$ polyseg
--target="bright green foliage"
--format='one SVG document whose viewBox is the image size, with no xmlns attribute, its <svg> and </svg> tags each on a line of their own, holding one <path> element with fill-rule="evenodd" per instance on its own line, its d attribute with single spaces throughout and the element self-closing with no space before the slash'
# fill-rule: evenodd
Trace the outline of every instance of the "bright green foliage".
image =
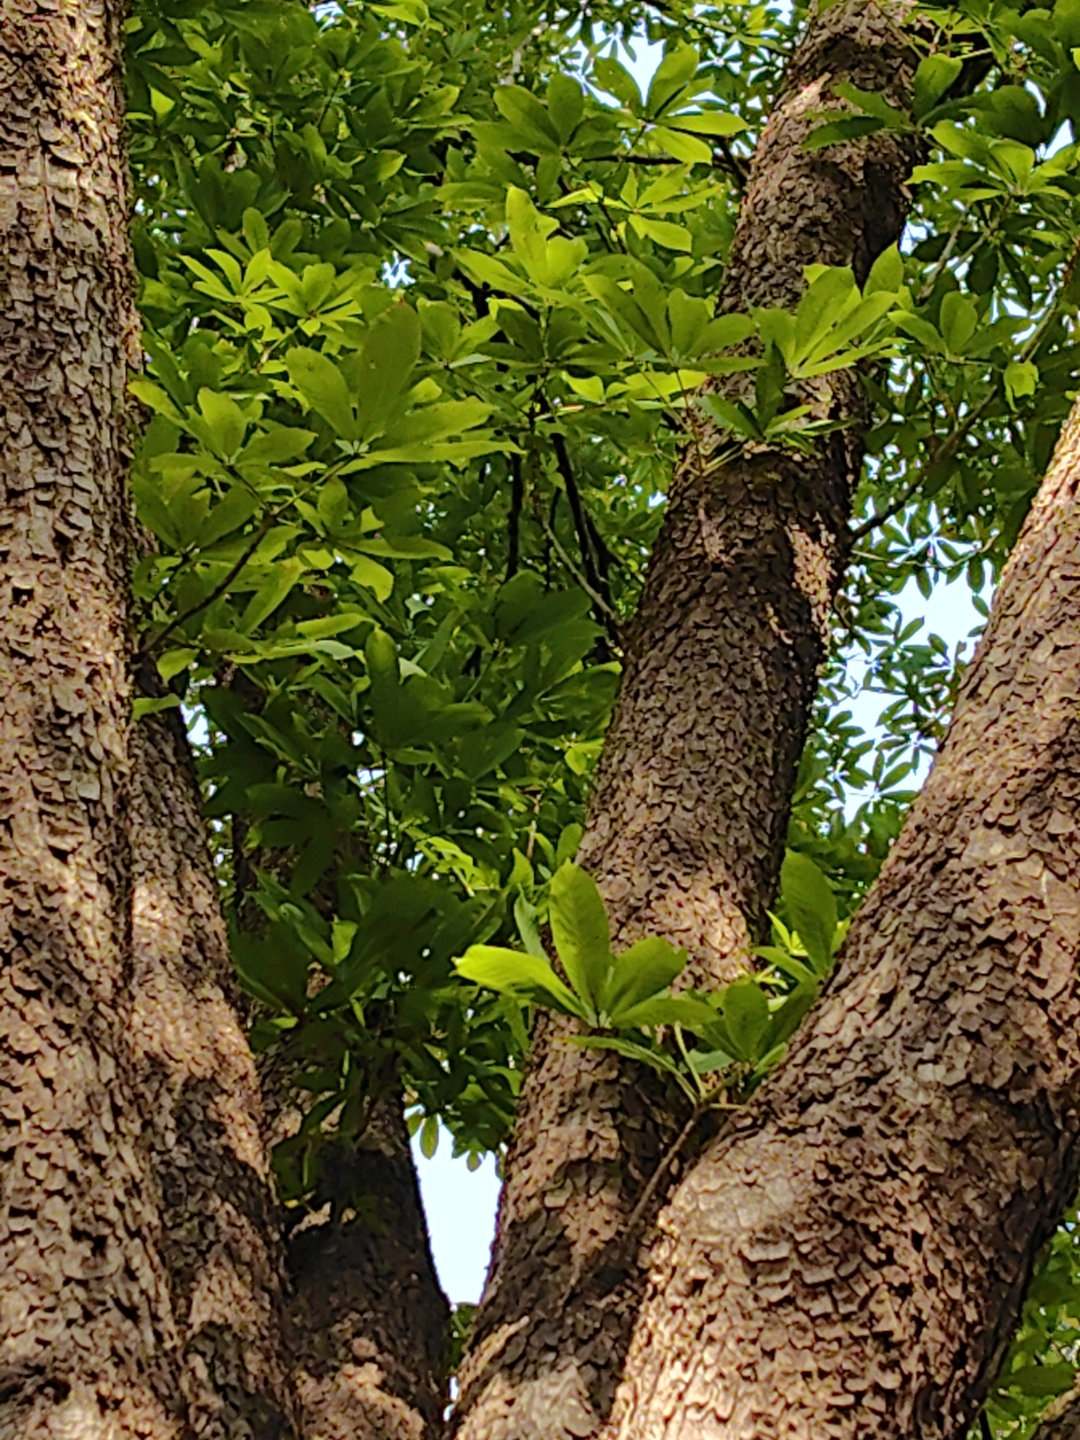
<svg viewBox="0 0 1080 1440">
<path fill-rule="evenodd" d="M 809 939 L 805 944 L 778 920 L 773 921 L 784 948 L 768 947 L 757 952 L 774 963 L 769 971 L 740 978 L 717 993 L 668 993 L 686 965 L 686 955 L 660 937 L 645 937 L 613 956 L 606 912 L 594 879 L 569 860 L 551 878 L 546 897 L 547 916 L 565 983 L 535 941 L 537 909 L 529 905 L 522 930 L 528 953 L 487 945 L 474 945 L 455 963 L 459 975 L 514 999 L 548 1007 L 575 1018 L 595 1034 L 570 1036 L 574 1043 L 610 1048 L 675 1077 L 694 1101 L 715 1093 L 745 1094 L 772 1068 L 818 991 L 819 981 L 827 974 L 840 933 L 833 894 L 822 872 L 806 856 L 788 852 L 782 879 L 782 897 Z M 697 1036 L 705 1048 L 685 1049 L 683 1030 Z M 779 984 L 781 992 L 770 999 L 766 987 Z"/>
<path fill-rule="evenodd" d="M 1078 159 L 1080 6 L 1010 8 L 982 0 L 928 9 L 912 116 L 848 88 L 808 142 L 820 152 L 883 127 L 918 128 L 927 146 L 903 252 L 886 251 L 860 290 L 850 273 L 811 266 L 797 310 L 714 315 L 748 159 L 805 7 L 594 2 L 583 20 L 534 0 L 404 0 L 305 6 L 298 0 L 137 0 L 128 27 L 136 243 L 148 368 L 134 386 L 149 418 L 133 478 L 140 517 L 155 543 L 136 571 L 143 711 L 182 704 L 195 722 L 238 969 L 261 1008 L 254 1043 L 286 1046 L 312 1101 L 303 1130 L 276 1157 L 286 1198 L 299 1203 L 313 1181 L 325 1132 L 356 1136 L 378 1086 L 403 1085 L 426 1151 L 443 1123 L 474 1159 L 506 1139 L 527 1039 L 519 998 L 562 1006 L 596 1032 L 584 1037 L 678 1072 L 699 1096 L 729 1064 L 759 1074 L 817 992 L 847 920 L 898 831 L 917 771 L 942 734 L 963 664 L 896 609 L 903 585 L 962 577 L 978 598 L 1006 558 L 1069 404 L 1076 364 Z M 815 732 L 804 756 L 765 968 L 715 997 L 669 997 L 677 960 L 656 941 L 611 958 L 597 903 L 573 866 L 590 776 L 617 684 L 621 628 L 632 612 L 678 450 L 706 423 L 725 431 L 719 461 L 761 444 L 806 449 L 823 431 L 799 389 L 856 366 L 873 407 L 855 543 Z M 993 1434 L 1025 1436 L 1035 1412 L 1072 1374 L 1073 1230 L 1061 1233 L 988 1416 Z M 664 43 L 663 60 L 643 93 L 609 41 L 616 30 Z M 852 719 L 853 652 L 889 703 L 873 736 Z M 740 401 L 694 395 L 706 375 L 745 372 Z M 544 957 L 537 926 L 549 905 L 565 982 Z M 700 1029 L 664 1016 L 696 1003 Z"/>
</svg>

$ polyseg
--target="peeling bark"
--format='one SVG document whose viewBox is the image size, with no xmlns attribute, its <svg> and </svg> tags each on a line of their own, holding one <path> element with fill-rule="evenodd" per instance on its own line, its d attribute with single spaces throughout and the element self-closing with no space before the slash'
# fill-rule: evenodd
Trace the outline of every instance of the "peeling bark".
<svg viewBox="0 0 1080 1440">
<path fill-rule="evenodd" d="M 713 460 L 719 437 L 707 431 L 692 438 L 678 466 L 637 618 L 629 634 L 621 695 L 605 746 L 579 861 L 595 874 L 611 914 L 617 947 L 656 932 L 688 950 L 688 982 L 713 986 L 745 968 L 754 930 L 775 888 L 793 784 L 826 643 L 829 610 L 845 563 L 845 531 L 862 455 L 856 432 L 865 406 L 854 376 L 840 374 L 812 394 L 820 413 L 856 423 L 809 456 L 768 453 L 721 465 Z M 626 1226 L 653 1168 L 683 1123 L 681 1103 L 608 1052 L 582 1051 L 563 1043 L 569 1026 L 545 1020 L 537 1036 L 508 1165 L 493 1262 L 473 1345 L 462 1371 L 458 1434 L 471 1440 L 591 1435 L 611 1404 L 643 1277 Z M 903 185 L 916 155 L 912 140 L 889 133 L 811 154 L 801 147 L 840 80 L 880 94 L 896 107 L 907 109 L 915 61 L 896 23 L 904 7 L 847 2 L 816 16 L 793 60 L 756 152 L 719 308 L 792 305 L 799 296 L 807 263 L 850 265 L 861 280 L 879 251 L 899 238 L 908 199 Z M 663 1200 L 662 1186 L 643 1223 L 651 1222 Z"/>
<path fill-rule="evenodd" d="M 848 939 L 835 977 L 771 1082 L 683 1181 L 661 1221 L 662 1232 L 609 1435 L 620 1440 L 732 1440 L 737 1437 L 951 1437 L 963 1435 L 994 1378 L 1040 1249 L 1075 1193 L 1080 1145 L 1080 976 L 1080 716 L 1080 411 L 1076 407 L 1008 565 L 942 752 Z"/>
</svg>

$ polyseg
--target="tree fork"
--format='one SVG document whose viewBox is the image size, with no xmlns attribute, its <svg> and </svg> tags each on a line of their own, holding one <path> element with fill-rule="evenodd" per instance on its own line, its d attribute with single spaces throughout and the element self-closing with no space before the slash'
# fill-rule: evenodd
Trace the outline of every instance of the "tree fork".
<svg viewBox="0 0 1080 1440">
<path fill-rule="evenodd" d="M 691 438 L 677 469 L 639 610 L 628 635 L 622 691 L 605 745 L 579 860 L 594 873 L 610 910 L 617 947 L 656 932 L 688 950 L 688 982 L 713 987 L 747 965 L 754 930 L 775 889 L 795 774 L 827 639 L 828 614 L 846 560 L 846 526 L 862 453 L 855 432 L 840 432 L 807 457 L 774 452 L 722 465 L 712 459 L 719 437 L 707 430 Z M 641 1266 L 622 1257 L 622 1232 L 660 1158 L 686 1120 L 681 1102 L 608 1052 L 583 1051 L 564 1043 L 567 1025 L 541 1021 L 507 1168 L 493 1262 L 470 1353 L 461 1371 L 458 1434 L 471 1440 L 591 1435 L 610 1405 L 641 1289 Z M 878 253 L 900 237 L 917 141 L 893 132 L 812 153 L 802 148 L 838 82 L 851 83 L 907 110 L 916 59 L 900 26 L 907 6 L 846 1 L 814 17 L 795 55 L 757 149 L 719 304 L 723 312 L 796 303 L 810 262 L 850 266 L 861 281 Z M 812 397 L 822 414 L 859 424 L 865 405 L 855 377 L 842 373 Z M 650 1222 L 664 1197 L 659 1186 Z"/>
<path fill-rule="evenodd" d="M 689 1433 L 717 1440 L 753 1433 L 874 1440 L 963 1436 L 994 1378 L 1038 1255 L 1075 1192 L 1080 1154 L 1080 978 L 1080 718 L 1080 412 L 1076 406 L 1008 564 L 942 751 L 897 843 L 851 929 L 837 972 L 776 1075 L 682 1182 L 662 1219 L 660 1241 L 609 1435 L 620 1440 L 674 1440 Z"/>
</svg>

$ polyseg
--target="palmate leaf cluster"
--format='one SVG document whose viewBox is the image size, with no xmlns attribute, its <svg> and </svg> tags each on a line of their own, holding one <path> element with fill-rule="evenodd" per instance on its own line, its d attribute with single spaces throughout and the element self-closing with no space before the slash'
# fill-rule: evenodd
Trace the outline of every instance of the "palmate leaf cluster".
<svg viewBox="0 0 1080 1440">
<path fill-rule="evenodd" d="M 260 1008 L 254 1043 L 282 1050 L 310 1101 L 303 1128 L 277 1155 L 284 1194 L 299 1204 L 316 1179 L 322 1136 L 358 1137 L 378 1087 L 401 1085 L 430 1146 L 440 1122 L 474 1158 L 506 1139 L 528 1036 L 519 1000 L 466 981 L 452 963 L 473 945 L 515 946 L 520 917 L 549 907 L 576 849 L 590 777 L 617 685 L 619 656 L 678 451 L 704 429 L 721 436 L 718 461 L 762 445 L 813 448 L 830 422 L 805 399 L 838 368 L 857 368 L 873 408 L 850 574 L 838 609 L 834 657 L 794 798 L 786 872 L 760 974 L 735 993 L 759 1038 L 724 1053 L 753 1068 L 778 1007 L 816 988 L 838 933 L 880 864 L 953 702 L 963 661 L 899 612 L 899 591 L 957 577 L 982 601 L 1014 539 L 1071 399 L 1076 362 L 1080 4 L 922 6 L 914 114 L 903 115 L 858 90 L 831 96 L 809 145 L 823 155 L 883 127 L 918 128 L 925 148 L 907 240 L 864 280 L 811 266 L 799 309 L 714 314 L 752 147 L 803 19 L 804 6 L 592 3 L 582 15 L 539 3 L 426 0 L 306 6 L 295 0 L 143 0 L 127 24 L 135 225 L 147 366 L 134 388 L 149 421 L 133 475 L 139 515 L 153 541 L 138 569 L 140 711 L 182 707 L 198 741 L 238 969 Z M 1034 1304 L 988 1413 L 995 1431 L 1018 1434 L 1071 1369 L 1073 1249 L 1064 1230 L 1046 1272 L 1058 1288 Z M 852 653 L 888 702 L 875 735 L 852 718 Z M 618 36 L 662 44 L 662 60 L 644 91 L 619 60 Z M 613 1020 L 615 997 L 565 972 L 590 1025 Z M 640 1049 L 671 1058 L 656 1025 L 644 1025 Z M 717 374 L 735 379 L 703 402 L 696 387 Z M 817 902 L 799 901 L 799 866 Z"/>
<path fill-rule="evenodd" d="M 659 936 L 645 936 L 615 955 L 603 900 L 592 877 L 568 860 L 555 873 L 547 889 L 547 920 L 564 981 L 547 956 L 537 923 L 541 912 L 522 895 L 515 906 L 515 918 L 525 951 L 475 944 L 455 963 L 459 975 L 519 1001 L 539 1005 L 577 1019 L 583 1032 L 566 1036 L 567 1043 L 611 1049 L 676 1079 L 694 1104 L 705 1107 L 720 1095 L 745 1097 L 781 1058 L 787 1041 L 818 994 L 847 926 L 838 923 L 835 897 L 824 875 L 807 856 L 789 851 L 782 868 L 781 899 L 800 929 L 793 935 L 777 916 L 773 921 L 779 943 L 756 951 L 770 966 L 759 974 L 742 976 L 718 991 L 669 993 L 686 967 L 687 955 Z M 697 1038 L 693 1049 L 686 1047 L 684 1031 Z"/>
</svg>

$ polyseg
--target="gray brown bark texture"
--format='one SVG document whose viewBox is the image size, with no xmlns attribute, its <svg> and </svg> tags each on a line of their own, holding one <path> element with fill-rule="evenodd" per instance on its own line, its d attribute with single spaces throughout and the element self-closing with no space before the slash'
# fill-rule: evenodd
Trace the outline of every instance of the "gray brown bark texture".
<svg viewBox="0 0 1080 1440">
<path fill-rule="evenodd" d="M 608 1436 L 620 1440 L 729 1440 L 786 1436 L 818 1440 L 961 1437 L 994 1377 L 1038 1253 L 1075 1192 L 1080 1144 L 1080 805 L 1080 407 L 1075 408 L 998 590 L 988 628 L 962 688 L 952 726 L 929 779 L 851 931 L 835 975 L 776 1075 L 687 1175 L 660 1220 L 661 1235 Z"/>
<path fill-rule="evenodd" d="M 130 911 L 130 870 L 124 804 L 128 781 L 126 414 L 124 391 L 134 325 L 129 296 L 119 74 L 119 8 L 105 3 L 39 5 L 4 0 L 0 7 L 0 395 L 4 432 L 0 447 L 3 685 L 0 707 L 0 809 L 3 851 L 0 902 L 0 1436 L 173 1434 L 163 1400 L 170 1308 L 154 1198 L 121 1039 L 126 1022 Z"/>
<path fill-rule="evenodd" d="M 843 569 L 850 500 L 862 457 L 857 431 L 864 405 L 854 376 L 840 374 L 813 393 L 819 414 L 854 422 L 809 456 L 767 452 L 722 464 L 711 459 L 720 437 L 697 428 L 677 469 L 639 612 L 628 635 L 621 695 L 605 747 L 579 861 L 596 876 L 612 917 L 616 948 L 656 932 L 688 950 L 687 982 L 713 988 L 746 967 L 754 929 L 775 889 L 795 775 L 827 637 L 828 613 Z M 642 1284 L 636 1241 L 625 1229 L 653 1169 L 685 1118 L 678 1102 L 609 1052 L 583 1051 L 564 1042 L 569 1026 L 548 1020 L 539 1026 L 508 1163 L 491 1270 L 470 1352 L 461 1371 L 457 1434 L 472 1440 L 592 1435 L 610 1406 Z M 904 6 L 844 1 L 816 15 L 796 52 L 755 156 L 719 305 L 725 312 L 796 303 L 808 263 L 850 265 L 861 281 L 878 253 L 899 238 L 908 200 L 904 183 L 917 156 L 912 139 L 885 132 L 855 144 L 807 153 L 801 144 L 836 99 L 832 86 L 848 81 L 906 110 L 916 61 L 901 27 Z"/>
<path fill-rule="evenodd" d="M 273 1197 L 258 1078 L 241 1025 L 193 770 L 182 728 L 166 716 L 130 723 L 128 568 L 134 545 L 126 487 L 128 456 L 127 368 L 138 360 L 127 241 L 127 188 L 122 140 L 121 7 L 110 0 L 0 0 L 0 446 L 3 690 L 0 712 L 0 1440 L 171 1440 L 353 1436 L 416 1440 L 423 1428 L 391 1393 L 377 1419 L 335 1430 L 292 1373 L 297 1348 L 312 1340 L 292 1312 L 286 1351 L 280 1223 Z M 378 1400 L 387 1371 L 418 1349 L 375 1355 L 364 1328 L 392 1285 L 400 1288 L 395 1342 L 413 1321 L 408 1284 L 401 1286 L 368 1231 L 336 1233 L 335 1303 L 313 1315 L 313 1325 L 351 1309 L 350 1358 L 364 1361 L 362 1382 Z M 319 1267 L 310 1264 L 296 1294 L 319 1291 Z M 414 1273 L 431 1267 L 426 1242 L 410 1260 Z M 431 1379 L 419 1373 L 410 1382 L 427 1396 Z"/>
<path fill-rule="evenodd" d="M 288 1318 L 290 1352 L 302 1414 L 301 1440 L 422 1440 L 441 1431 L 447 1396 L 449 1309 L 436 1280 L 419 1190 L 400 1098 L 390 1093 L 377 1100 L 360 1142 L 349 1146 L 331 1144 L 322 1158 L 322 1175 L 312 1210 L 288 1235 L 288 1262 L 292 1284 Z"/>
</svg>

